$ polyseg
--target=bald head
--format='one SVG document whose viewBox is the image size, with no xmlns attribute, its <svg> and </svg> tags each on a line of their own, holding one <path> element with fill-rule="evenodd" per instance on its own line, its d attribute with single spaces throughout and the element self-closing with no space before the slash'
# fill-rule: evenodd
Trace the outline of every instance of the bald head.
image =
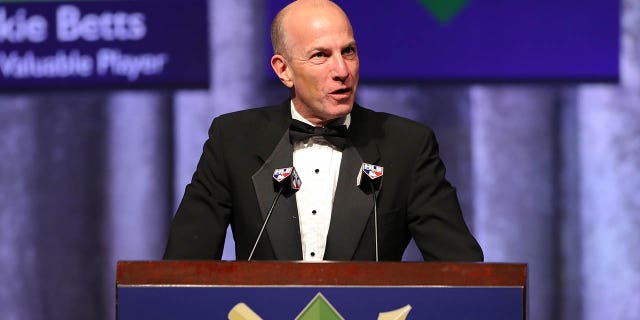
<svg viewBox="0 0 640 320">
<path fill-rule="evenodd" d="M 325 0 L 298 0 L 289 4 L 278 13 L 271 24 L 271 37 L 274 54 L 278 54 L 287 57 L 290 46 L 288 34 L 291 27 L 292 18 L 296 18 L 296 20 L 306 20 L 306 17 L 312 16 L 319 13 L 325 12 L 329 12 L 341 15 L 351 27 L 347 17 L 339 6 L 331 1 Z"/>
<path fill-rule="evenodd" d="M 330 0 L 298 0 L 285 7 L 274 20 L 272 27 L 272 39 L 275 52 L 271 59 L 271 66 L 282 83 L 290 89 L 293 105 L 299 114 L 316 126 L 324 126 L 333 120 L 348 115 L 353 107 L 359 74 L 359 62 L 356 43 L 351 25 L 344 11 Z"/>
</svg>

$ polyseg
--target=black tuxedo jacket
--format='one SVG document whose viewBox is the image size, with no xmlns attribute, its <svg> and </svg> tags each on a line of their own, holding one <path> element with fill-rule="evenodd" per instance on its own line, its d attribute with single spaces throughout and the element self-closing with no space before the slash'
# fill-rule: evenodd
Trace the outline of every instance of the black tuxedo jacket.
<svg viewBox="0 0 640 320">
<path fill-rule="evenodd" d="M 384 166 L 383 185 L 377 195 L 379 260 L 400 260 L 410 238 L 414 238 L 425 260 L 468 261 L 483 261 L 482 250 L 467 228 L 460 210 L 455 190 L 445 178 L 445 168 L 438 154 L 438 146 L 432 131 L 421 124 L 389 114 L 375 112 L 355 105 L 352 111 L 348 142 L 343 152 L 326 245 L 324 260 L 375 260 L 373 205 L 372 195 L 364 192 L 355 185 L 362 162 Z M 246 260 L 252 248 L 276 192 L 272 176 L 274 169 L 292 166 L 292 146 L 289 140 L 288 129 L 291 121 L 290 104 L 288 100 L 281 105 L 247 110 L 220 116 L 213 121 L 202 155 L 191 183 L 186 188 L 185 193 L 172 224 L 164 259 L 220 259 L 228 225 L 232 226 L 237 260 Z M 258 260 L 302 260 L 302 250 L 295 194 L 279 199 L 253 257 Z"/>
</svg>

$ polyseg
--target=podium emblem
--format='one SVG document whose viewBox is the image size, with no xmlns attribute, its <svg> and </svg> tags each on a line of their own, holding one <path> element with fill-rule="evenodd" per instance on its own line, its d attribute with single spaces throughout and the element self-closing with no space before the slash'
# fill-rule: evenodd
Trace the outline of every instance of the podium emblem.
<svg viewBox="0 0 640 320">
<path fill-rule="evenodd" d="M 307 305 L 294 320 L 345 320 L 327 299 L 319 292 Z M 263 319 L 259 316 L 244 303 L 237 303 L 230 311 L 228 315 L 228 320 L 261 320 Z M 378 316 L 377 320 L 405 320 L 412 308 L 409 304 L 403 307 L 395 310 L 384 312 L 380 312 Z"/>
</svg>

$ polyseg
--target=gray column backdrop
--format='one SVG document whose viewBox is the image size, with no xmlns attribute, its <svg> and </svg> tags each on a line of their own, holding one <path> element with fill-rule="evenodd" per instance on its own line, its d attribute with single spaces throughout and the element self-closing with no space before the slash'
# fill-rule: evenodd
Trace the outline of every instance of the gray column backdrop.
<svg viewBox="0 0 640 320">
<path fill-rule="evenodd" d="M 252 0 L 210 0 L 211 90 L 83 91 L 0 93 L 0 284 L 0 319 L 114 319 L 115 261 L 161 259 L 170 220 L 198 159 L 211 120 L 218 114 L 282 101 L 288 93 L 280 84 L 263 82 L 262 74 L 267 61 L 260 53 L 268 33 L 264 28 L 264 1 Z M 427 124 L 435 129 L 451 182 L 457 187 L 466 218 L 485 251 L 487 262 L 528 262 L 530 269 L 530 319 L 640 319 L 640 98 L 640 0 L 623 0 L 621 41 L 621 80 L 619 84 L 496 84 L 444 85 L 394 82 L 361 85 L 357 101 L 369 108 L 399 114 Z M 233 260 L 233 243 L 229 240 L 223 257 Z M 420 259 L 413 246 L 404 254 L 407 260 Z"/>
</svg>

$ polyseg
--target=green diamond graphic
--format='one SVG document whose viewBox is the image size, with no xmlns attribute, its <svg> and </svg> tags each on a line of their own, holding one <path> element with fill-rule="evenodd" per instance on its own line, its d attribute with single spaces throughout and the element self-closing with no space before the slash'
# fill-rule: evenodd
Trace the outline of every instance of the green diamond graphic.
<svg viewBox="0 0 640 320">
<path fill-rule="evenodd" d="M 344 320 L 344 319 L 322 294 L 318 293 L 311 301 L 302 311 L 294 320 Z"/>
<path fill-rule="evenodd" d="M 462 10 L 469 0 L 418 0 L 441 24 L 445 24 L 449 22 Z"/>
</svg>

